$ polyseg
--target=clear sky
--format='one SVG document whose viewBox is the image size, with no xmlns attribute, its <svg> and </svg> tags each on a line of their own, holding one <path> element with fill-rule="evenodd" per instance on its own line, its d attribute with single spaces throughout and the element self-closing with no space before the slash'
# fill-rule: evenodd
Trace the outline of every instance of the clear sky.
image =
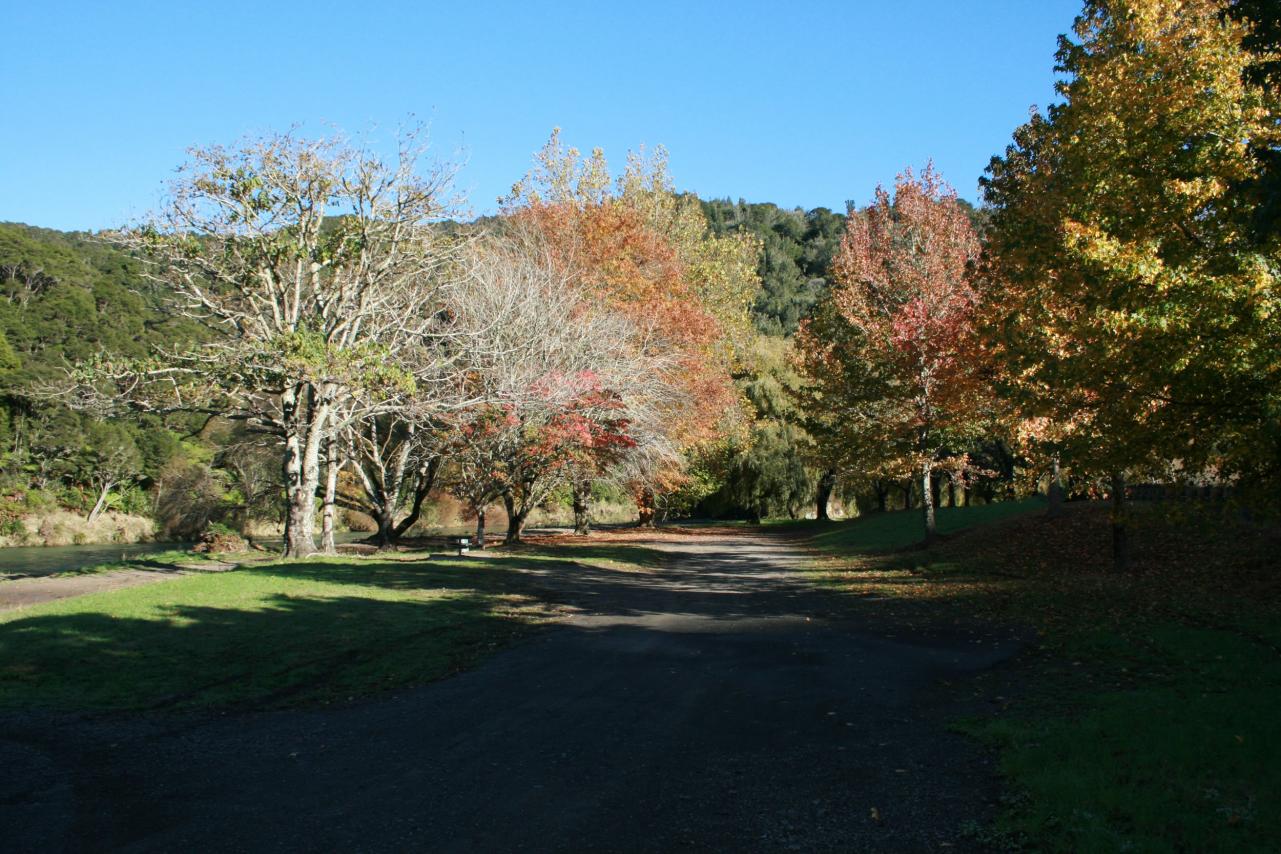
<svg viewBox="0 0 1281 854">
<path fill-rule="evenodd" d="M 847 199 L 866 203 L 876 185 L 930 158 L 965 198 L 977 199 L 977 179 L 1033 105 L 1051 102 L 1056 35 L 1069 29 L 1080 0 L 847 0 L 843 2 L 430 2 L 275 2 L 0 1 L 0 116 L 0 219 L 72 230 L 119 226 L 151 207 L 189 144 L 232 143 L 243 136 L 302 124 L 304 131 L 390 134 L 412 116 L 429 123 L 436 154 L 466 161 L 458 179 L 476 214 L 491 211 L 556 125 L 571 146 L 604 148 L 613 165 L 622 166 L 626 150 L 641 144 L 668 146 L 676 185 L 702 195 L 842 210 Z"/>
</svg>

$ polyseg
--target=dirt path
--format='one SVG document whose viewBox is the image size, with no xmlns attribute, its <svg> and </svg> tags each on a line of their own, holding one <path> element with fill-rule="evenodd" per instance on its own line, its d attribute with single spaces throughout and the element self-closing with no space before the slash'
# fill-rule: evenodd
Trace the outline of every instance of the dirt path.
<svg viewBox="0 0 1281 854">
<path fill-rule="evenodd" d="M 0 777 L 0 832 L 9 850 L 568 851 L 967 851 L 961 825 L 989 814 L 997 785 L 987 755 L 947 727 L 976 674 L 999 664 L 1018 650 L 1018 640 L 958 629 L 945 635 L 863 620 L 836 594 L 813 588 L 789 569 L 798 558 L 785 544 L 744 536 L 701 536 L 655 540 L 671 557 L 670 565 L 643 573 L 589 572 L 530 578 L 575 610 L 565 625 L 501 653 L 473 671 L 436 684 L 341 708 L 191 718 L 155 717 L 68 722 L 0 720 L 0 764 L 15 771 Z"/>
<path fill-rule="evenodd" d="M 0 612 L 31 605 L 98 592 L 142 585 L 176 578 L 187 573 L 176 567 L 149 569 L 123 569 L 84 574 L 20 578 L 0 581 Z"/>
</svg>

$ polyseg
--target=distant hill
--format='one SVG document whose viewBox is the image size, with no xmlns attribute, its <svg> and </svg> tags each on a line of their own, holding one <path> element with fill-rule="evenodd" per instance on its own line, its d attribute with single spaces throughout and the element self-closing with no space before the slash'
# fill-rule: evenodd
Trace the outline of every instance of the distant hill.
<svg viewBox="0 0 1281 854">
<path fill-rule="evenodd" d="M 715 233 L 748 232 L 761 239 L 764 250 L 759 271 L 763 284 L 752 308 L 757 328 L 768 335 L 791 335 L 828 284 L 828 271 L 832 257 L 838 246 L 845 227 L 845 216 L 822 207 L 807 211 L 781 208 L 771 203 L 730 202 L 727 198 L 702 201 L 704 214 Z"/>
</svg>

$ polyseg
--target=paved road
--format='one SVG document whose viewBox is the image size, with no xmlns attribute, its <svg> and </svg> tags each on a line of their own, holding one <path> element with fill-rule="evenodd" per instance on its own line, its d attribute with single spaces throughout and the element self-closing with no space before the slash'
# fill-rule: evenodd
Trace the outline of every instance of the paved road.
<svg viewBox="0 0 1281 854">
<path fill-rule="evenodd" d="M 788 568 L 796 559 L 785 544 L 741 536 L 692 536 L 655 542 L 672 553 L 669 567 L 647 574 L 597 573 L 546 582 L 579 611 L 567 624 L 508 649 L 476 669 L 448 680 L 348 707 L 230 715 L 211 719 L 141 718 L 66 724 L 16 722 L 0 741 L 0 767 L 19 770 L 0 779 L 0 847 L 10 850 L 555 851 L 959 851 L 972 847 L 957 831 L 964 822 L 989 816 L 996 783 L 988 757 L 946 726 L 972 677 L 1012 656 L 1018 641 L 965 632 L 925 635 L 894 624 L 871 622 L 832 593 L 812 588 Z"/>
</svg>

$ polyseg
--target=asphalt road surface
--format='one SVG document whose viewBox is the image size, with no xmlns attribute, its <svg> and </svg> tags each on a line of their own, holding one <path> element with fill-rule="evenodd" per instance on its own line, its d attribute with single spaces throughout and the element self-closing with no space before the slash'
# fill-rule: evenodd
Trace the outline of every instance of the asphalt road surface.
<svg viewBox="0 0 1281 854">
<path fill-rule="evenodd" d="M 502 652 L 470 671 L 437 683 L 341 707 L 189 717 L 160 716 L 0 721 L 0 849 L 8 851 L 733 851 L 966 851 L 977 847 L 960 829 L 991 815 L 998 785 L 990 755 L 947 727 L 974 698 L 974 675 L 999 665 L 1018 651 L 1018 639 L 960 628 L 928 632 L 874 619 L 875 603 L 850 604 L 790 570 L 798 558 L 786 543 L 744 536 L 707 535 L 656 539 L 653 545 L 672 553 L 668 566 L 646 574 L 592 573 L 555 580 L 557 596 L 578 610 L 568 622 Z"/>
</svg>

